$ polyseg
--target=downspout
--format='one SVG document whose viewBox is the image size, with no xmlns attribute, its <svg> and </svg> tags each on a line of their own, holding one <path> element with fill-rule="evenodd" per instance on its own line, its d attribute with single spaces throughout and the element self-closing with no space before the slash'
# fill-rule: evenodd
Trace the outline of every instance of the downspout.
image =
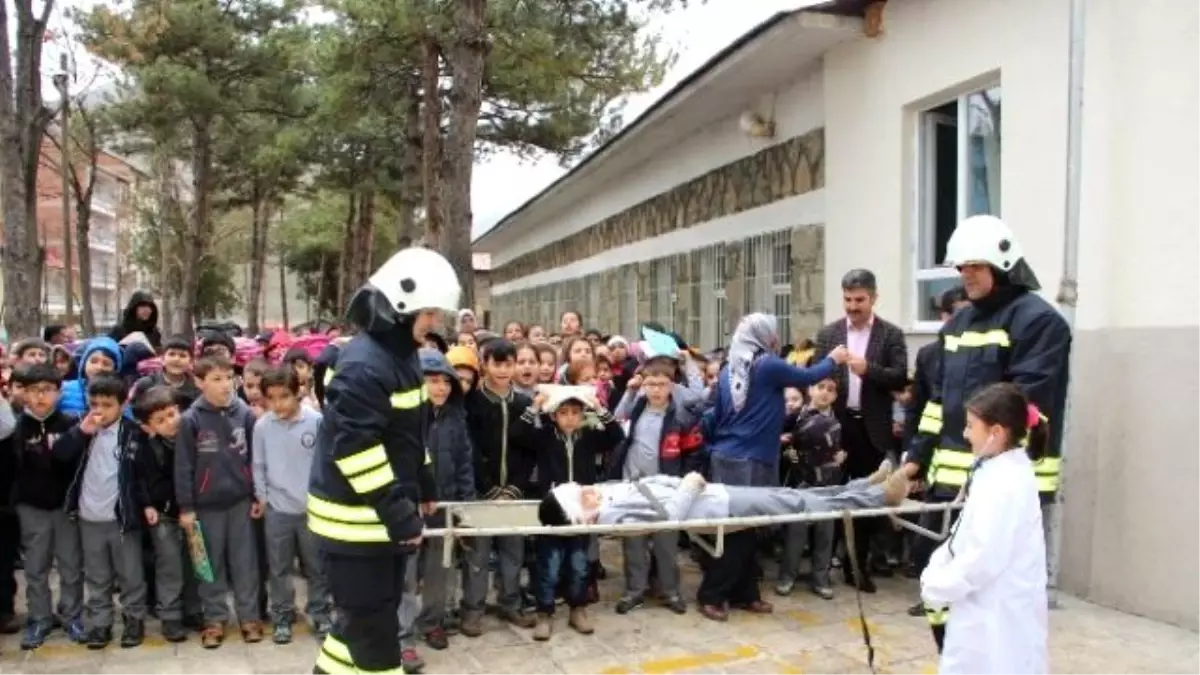
<svg viewBox="0 0 1200 675">
<path fill-rule="evenodd" d="M 1085 35 L 1084 0 L 1070 0 L 1069 22 L 1068 91 L 1065 208 L 1062 275 L 1056 301 L 1073 334 L 1074 333 L 1078 298 L 1081 181 L 1081 137 L 1083 110 L 1084 50 Z M 1048 562 L 1050 606 L 1058 606 L 1058 585 L 1062 539 L 1062 515 L 1064 502 L 1067 452 L 1069 441 L 1071 410 L 1070 384 L 1062 420 L 1060 481 L 1050 519 Z"/>
</svg>

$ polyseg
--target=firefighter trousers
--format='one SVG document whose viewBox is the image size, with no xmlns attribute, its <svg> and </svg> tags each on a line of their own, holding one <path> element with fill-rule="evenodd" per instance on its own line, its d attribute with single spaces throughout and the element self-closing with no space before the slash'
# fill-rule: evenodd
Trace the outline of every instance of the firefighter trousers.
<svg viewBox="0 0 1200 675">
<path fill-rule="evenodd" d="M 334 675 L 361 673 L 402 673 L 398 610 L 403 595 L 407 557 L 403 552 L 392 555 L 355 556 L 325 551 L 323 558 L 336 613 L 333 629 L 323 641 L 313 672 Z"/>
</svg>

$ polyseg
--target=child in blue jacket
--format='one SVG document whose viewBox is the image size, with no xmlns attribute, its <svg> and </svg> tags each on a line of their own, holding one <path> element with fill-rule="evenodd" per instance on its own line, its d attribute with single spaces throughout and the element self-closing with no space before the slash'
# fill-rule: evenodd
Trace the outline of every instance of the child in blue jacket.
<svg viewBox="0 0 1200 675">
<path fill-rule="evenodd" d="M 122 365 L 122 351 L 117 342 L 105 335 L 88 341 L 81 352 L 79 362 L 79 378 L 64 383 L 58 406 L 60 412 L 77 415 L 82 415 L 88 411 L 87 386 L 91 379 L 102 374 L 118 374 Z"/>
</svg>

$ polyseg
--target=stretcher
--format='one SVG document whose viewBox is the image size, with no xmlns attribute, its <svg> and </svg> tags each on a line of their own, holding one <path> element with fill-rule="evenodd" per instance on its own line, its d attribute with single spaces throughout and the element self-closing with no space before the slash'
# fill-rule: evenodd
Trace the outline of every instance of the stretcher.
<svg viewBox="0 0 1200 675">
<path fill-rule="evenodd" d="M 750 528 L 779 526 L 794 523 L 804 523 L 886 516 L 896 525 L 936 541 L 943 541 L 950 532 L 950 512 L 962 507 L 962 502 L 930 503 L 907 500 L 899 506 L 822 512 L 808 512 L 770 516 L 736 517 L 717 519 L 667 520 L 608 525 L 595 524 L 562 526 L 540 525 L 537 514 L 540 502 L 536 500 L 498 500 L 492 501 L 439 503 L 437 507 L 447 512 L 446 527 L 425 529 L 423 537 L 439 537 L 451 544 L 457 539 L 506 536 L 561 536 L 592 535 L 622 537 L 665 531 L 683 531 L 710 556 L 719 557 L 723 554 L 726 534 Z M 942 511 L 941 526 L 936 532 L 905 520 L 902 516 Z M 443 546 L 443 566 L 452 566 L 453 545 Z M 715 540 L 712 545 L 698 535 L 712 535 Z"/>
</svg>

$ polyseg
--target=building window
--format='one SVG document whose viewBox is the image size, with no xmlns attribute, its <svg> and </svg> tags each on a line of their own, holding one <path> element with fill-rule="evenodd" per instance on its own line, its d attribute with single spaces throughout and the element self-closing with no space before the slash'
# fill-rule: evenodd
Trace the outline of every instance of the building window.
<svg viewBox="0 0 1200 675">
<path fill-rule="evenodd" d="M 943 267 L 947 243 L 958 222 L 971 215 L 984 214 L 1001 215 L 1001 91 L 998 86 L 969 93 L 920 114 L 917 146 L 919 191 L 917 203 L 914 319 L 918 327 L 933 327 L 937 320 L 936 301 L 939 294 L 959 283 L 955 269 Z"/>
<path fill-rule="evenodd" d="M 651 263 L 650 277 L 651 293 L 651 310 L 652 320 L 659 323 L 668 330 L 674 330 L 675 274 L 675 260 L 673 256 L 656 260 Z"/>
</svg>

